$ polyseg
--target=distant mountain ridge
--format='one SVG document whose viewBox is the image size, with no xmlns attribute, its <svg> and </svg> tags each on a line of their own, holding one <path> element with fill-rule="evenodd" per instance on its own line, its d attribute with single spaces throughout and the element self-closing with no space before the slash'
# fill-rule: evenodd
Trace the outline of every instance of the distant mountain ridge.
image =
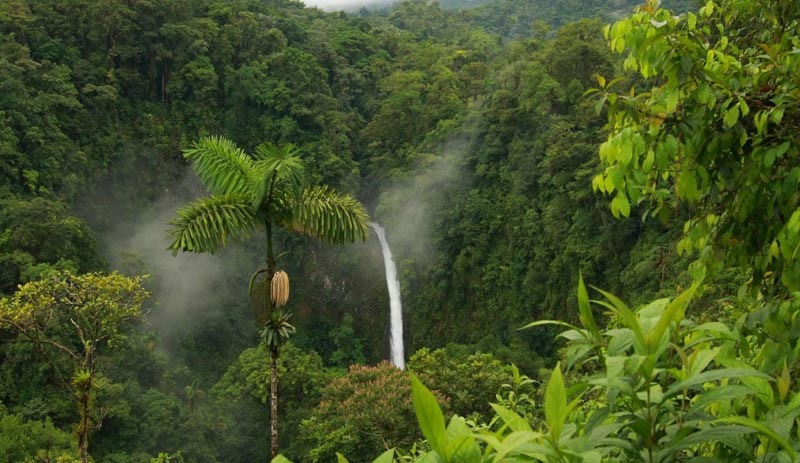
<svg viewBox="0 0 800 463">
<path fill-rule="evenodd" d="M 482 25 L 492 32 L 509 37 L 530 36 L 533 32 L 530 27 L 538 21 L 555 28 L 570 22 L 585 18 L 598 18 L 608 21 L 612 21 L 628 15 L 637 6 L 643 4 L 642 0 L 477 0 L 440 0 L 439 4 L 444 9 L 462 9 L 463 13 L 472 16 L 475 22 Z M 690 10 L 698 2 L 694 0 L 664 0 L 664 6 L 678 13 Z"/>
<path fill-rule="evenodd" d="M 623 10 L 627 11 L 636 6 L 644 2 L 640 0 L 580 0 L 576 1 L 564 0 L 560 0 L 553 2 L 541 2 L 534 0 L 526 0 L 526 2 L 534 5 L 548 3 L 557 7 L 560 5 L 567 5 L 564 7 L 571 7 L 582 4 L 587 5 L 593 5 L 609 11 Z M 474 8 L 489 4 L 498 4 L 507 3 L 509 0 L 440 0 L 438 2 L 443 9 L 463 9 Z M 683 11 L 697 3 L 692 0 L 666 0 L 662 2 L 665 7 L 679 11 Z"/>
<path fill-rule="evenodd" d="M 610 22 L 621 18 L 629 14 L 639 5 L 643 4 L 643 0 L 447 0 L 430 0 L 429 3 L 437 3 L 442 10 L 448 10 L 460 15 L 469 22 L 483 27 L 488 31 L 505 37 L 520 38 L 543 32 L 535 29 L 535 24 L 545 25 L 552 30 L 570 22 L 586 18 L 597 18 Z M 363 14 L 382 15 L 391 13 L 402 2 L 389 0 L 306 0 L 307 5 L 312 6 L 319 5 L 319 8 L 330 11 L 341 10 Z M 681 13 L 699 7 L 698 0 L 663 0 L 663 5 L 677 13 Z"/>
</svg>

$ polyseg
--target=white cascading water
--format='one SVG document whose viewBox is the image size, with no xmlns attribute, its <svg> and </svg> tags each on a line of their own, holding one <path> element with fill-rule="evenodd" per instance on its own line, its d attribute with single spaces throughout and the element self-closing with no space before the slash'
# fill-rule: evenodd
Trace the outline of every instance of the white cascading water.
<svg viewBox="0 0 800 463">
<path fill-rule="evenodd" d="M 397 272 L 395 262 L 385 236 L 385 229 L 376 223 L 370 223 L 369 226 L 374 230 L 380 241 L 384 260 L 387 285 L 390 299 L 390 362 L 402 371 L 405 367 L 403 337 L 403 331 L 402 308 L 400 290 L 400 284 L 397 276 Z"/>
</svg>

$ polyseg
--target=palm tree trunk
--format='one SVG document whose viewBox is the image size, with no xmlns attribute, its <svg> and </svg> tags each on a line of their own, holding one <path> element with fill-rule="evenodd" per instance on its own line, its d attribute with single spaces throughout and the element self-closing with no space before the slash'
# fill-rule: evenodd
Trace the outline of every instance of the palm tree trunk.
<svg viewBox="0 0 800 463">
<path fill-rule="evenodd" d="M 271 455 L 273 459 L 278 455 L 278 378 L 277 363 L 279 352 L 277 346 L 270 346 L 271 367 L 270 372 L 270 422 L 271 444 Z"/>
<path fill-rule="evenodd" d="M 270 426 L 271 448 L 271 458 L 274 459 L 278 454 L 278 382 L 277 361 L 279 353 L 277 344 L 266 346 L 269 348 L 271 360 L 270 375 Z M 265 225 L 266 230 L 267 272 L 267 281 L 270 283 L 275 273 L 276 262 L 274 257 L 271 222 L 266 220 Z M 274 308 L 271 308 L 269 316 L 273 318 L 273 312 Z M 271 296 L 267 303 L 271 305 Z"/>
<path fill-rule="evenodd" d="M 266 236 L 266 243 L 267 261 L 268 277 L 270 282 L 275 272 L 276 264 L 273 248 L 272 231 L 271 223 L 268 219 L 266 222 L 265 220 Z"/>
</svg>

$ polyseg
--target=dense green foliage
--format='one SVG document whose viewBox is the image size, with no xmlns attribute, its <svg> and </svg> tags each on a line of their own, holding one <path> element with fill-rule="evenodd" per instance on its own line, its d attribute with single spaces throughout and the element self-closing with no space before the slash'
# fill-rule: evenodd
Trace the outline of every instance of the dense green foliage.
<svg viewBox="0 0 800 463">
<path fill-rule="evenodd" d="M 85 0 L 9 0 L 0 2 L 0 225 L 0 320 L 0 352 L 0 460 L 78 459 L 81 449 L 73 429 L 82 423 L 94 462 L 263 462 L 268 454 L 270 363 L 252 318 L 247 276 L 264 265 L 264 236 L 224 250 L 218 245 L 274 222 L 274 259 L 292 278 L 293 343 L 284 345 L 278 362 L 282 452 L 294 461 L 332 461 L 339 452 L 356 462 L 394 457 L 450 461 L 497 461 L 514 453 L 545 461 L 790 461 L 797 448 L 797 349 L 798 145 L 798 17 L 796 0 L 665 2 L 666 7 L 692 14 L 674 15 L 651 2 L 635 12 L 630 1 L 530 1 L 450 2 L 406 1 L 381 12 L 325 13 L 290 0 L 181 0 L 124 2 Z M 379 247 L 374 241 L 334 249 L 290 232 L 326 229 L 335 243 L 352 239 L 341 222 L 320 221 L 322 206 L 300 201 L 304 191 L 319 199 L 332 190 L 357 198 L 386 229 L 402 281 L 409 365 L 418 380 L 378 362 L 384 357 L 387 298 Z M 36 314 L 60 300 L 64 281 L 135 282 L 146 273 L 153 302 L 137 320 L 111 321 L 113 343 L 77 341 L 82 320 L 62 314 L 47 320 L 47 337 L 24 343 L 18 308 Z M 180 213 L 179 229 L 173 249 L 220 251 L 212 259 L 170 255 L 164 229 L 178 204 L 202 205 Z M 274 209 L 256 178 L 280 170 L 270 157 L 288 162 Z M 222 143 L 239 176 L 197 150 L 213 141 Z M 548 318 L 571 324 L 563 350 L 553 340 L 559 325 L 520 326 Z M 578 283 L 579 270 L 586 281 L 609 292 L 592 305 Z M 182 153 L 194 163 L 213 199 L 194 201 L 201 192 Z M 46 339 L 71 342 L 62 356 L 41 344 Z M 97 307 L 125 306 L 106 293 Z M 87 351 L 96 369 L 79 368 Z"/>
<path fill-rule="evenodd" d="M 38 187 L 26 179 L 21 135 L 10 136 L 9 160 L 7 193 L 13 197 L 2 216 L 14 217 L 13 205 L 37 195 L 67 205 L 55 221 L 60 233 L 36 232 L 57 242 L 21 243 L 15 237 L 1 241 L 5 292 L 36 275 L 41 262 L 83 271 L 101 268 L 92 240 L 131 235 L 139 222 L 157 216 L 153 203 L 167 189 L 182 197 L 173 185 L 185 168 L 178 149 L 198 135 L 223 133 L 249 153 L 261 142 L 294 143 L 306 163 L 309 180 L 357 195 L 387 225 L 404 273 L 412 347 L 440 347 L 453 340 L 476 342 L 486 339 L 483 348 L 525 366 L 530 349 L 549 355 L 545 344 L 514 330 L 533 316 L 557 313 L 569 300 L 578 264 L 605 287 L 616 290 L 632 278 L 654 281 L 634 271 L 623 280 L 631 238 L 651 231 L 615 221 L 583 186 L 593 172 L 593 147 L 601 124 L 579 100 L 595 72 L 610 72 L 611 63 L 597 23 L 578 23 L 555 33 L 507 42 L 477 21 L 421 1 L 402 4 L 388 14 L 365 19 L 305 10 L 290 2 L 141 2 L 131 6 L 54 1 L 4 3 L 1 23 L 8 51 L 2 59 L 60 67 L 59 78 L 75 91 L 59 91 L 76 100 L 74 118 L 55 108 L 49 123 L 75 124 L 82 129 L 36 129 L 65 138 L 64 144 L 41 140 L 45 146 L 82 157 L 68 165 L 81 173 L 72 175 L 53 157 L 37 169 Z M 346 316 L 353 316 L 354 336 L 368 362 L 382 357 L 384 290 L 377 272 L 362 271 L 366 255 L 376 268 L 375 251 L 331 251 L 277 234 L 296 257 L 286 262 L 300 306 L 293 322 L 308 335 L 297 340 L 329 357 L 336 351 L 330 340 Z M 203 335 L 246 328 L 246 313 L 230 318 L 221 309 L 197 315 L 217 328 L 194 328 L 181 343 L 194 346 L 184 354 L 189 365 L 203 358 Z M 450 320 L 468 313 L 473 320 L 461 330 L 438 331 Z M 20 91 L 47 97 L 34 80 L 19 78 Z M 32 99 L 19 96 L 1 106 L 5 113 Z M 69 218 L 69 205 L 93 228 L 83 231 L 78 219 Z M 6 132 L 36 132 L 9 120 Z M 134 271 L 155 271 L 146 258 Z M 81 189 L 58 182 L 79 177 Z M 121 245 L 104 243 L 104 252 L 119 252 Z M 572 230 L 575 236 L 562 248 L 561 237 Z M 248 304 L 241 296 L 220 303 Z M 592 10 L 578 7 L 569 14 L 589 14 Z M 499 299 L 488 289 L 503 288 Z M 669 257 L 658 270 L 669 269 Z M 243 262 L 242 274 L 253 271 Z M 499 323 L 483 323 L 500 315 Z M 489 333 L 472 328 L 487 325 Z M 574 208 L 570 217 L 559 213 Z"/>
<path fill-rule="evenodd" d="M 463 345 L 449 344 L 446 349 L 439 349 L 432 351 L 426 348 L 421 349 L 412 355 L 408 363 L 409 369 L 419 376 L 421 380 L 447 398 L 449 407 L 452 412 L 479 422 L 486 422 L 491 418 L 492 410 L 488 403 L 496 401 L 499 393 L 505 388 L 514 387 L 513 391 L 517 396 L 534 393 L 532 384 L 521 384 L 516 388 L 514 368 L 510 365 L 502 363 L 492 355 L 468 350 Z"/>
<path fill-rule="evenodd" d="M 374 367 L 352 366 L 345 376 L 333 380 L 324 390 L 320 401 L 307 421 L 303 422 L 303 432 L 311 444 L 310 457 L 313 462 L 323 462 L 335 460 L 337 452 L 345 454 L 358 461 L 367 461 L 388 447 L 410 448 L 421 436 L 417 431 L 411 399 L 411 385 L 408 375 L 387 362 L 382 362 Z"/>
<path fill-rule="evenodd" d="M 16 342 L 30 343 L 42 356 L 55 379 L 75 401 L 80 415 L 80 421 L 75 431 L 82 463 L 88 463 L 88 440 L 95 421 L 101 420 L 107 412 L 101 406 L 99 414 L 95 409 L 96 391 L 107 386 L 108 380 L 104 378 L 97 359 L 104 350 L 113 348 L 124 342 L 127 325 L 141 317 L 142 305 L 148 294 L 142 287 L 138 278 L 128 278 L 115 273 L 109 275 L 89 274 L 74 276 L 68 273 L 56 273 L 39 280 L 25 284 L 11 297 L 0 301 L 0 327 L 9 329 L 17 334 Z"/>
<path fill-rule="evenodd" d="M 684 226 L 684 236 L 678 249 L 684 252 L 699 250 L 707 266 L 738 265 L 752 272 L 755 285 L 781 280 L 790 292 L 800 290 L 800 269 L 795 259 L 800 237 L 800 211 L 798 200 L 800 140 L 796 129 L 800 121 L 797 40 L 800 29 L 796 2 L 778 1 L 766 6 L 755 2 L 729 10 L 711 3 L 679 19 L 662 10 L 656 13 L 645 9 L 608 29 L 610 44 L 617 52 L 629 51 L 624 68 L 638 71 L 649 83 L 644 92 L 605 93 L 610 105 L 610 135 L 599 151 L 607 169 L 593 181 L 596 189 L 615 194 L 612 206 L 615 215 L 629 216 L 631 204 L 646 200 L 653 204 L 647 213 L 666 219 L 686 208 L 691 216 Z"/>
<path fill-rule="evenodd" d="M 797 90 L 797 35 L 785 31 L 795 31 L 800 21 L 797 2 L 706 2 L 697 15 L 673 16 L 652 1 L 631 16 L 606 29 L 613 50 L 626 53 L 625 67 L 638 71 L 651 91 L 639 93 L 635 86 L 623 94 L 609 93 L 605 77 L 597 76 L 603 103 L 608 102 L 609 140 L 598 149 L 606 170 L 595 178 L 594 187 L 614 195 L 610 205 L 615 216 L 631 214 L 631 200 L 649 199 L 657 215 L 671 201 L 689 205 L 684 239 L 677 245 L 680 252 L 699 250 L 699 259 L 691 266 L 692 282 L 689 288 L 631 309 L 614 294 L 597 289 L 603 299 L 591 300 L 581 279 L 577 291 L 580 327 L 559 321 L 536 321 L 528 329 L 551 324 L 568 327 L 564 362 L 573 372 L 569 389 L 559 363 L 548 380 L 543 405 L 544 425 L 535 430 L 526 417 L 500 405 L 493 405 L 500 425 L 484 429 L 454 417 L 448 425 L 428 389 L 415 380 L 414 403 L 418 421 L 430 447 L 413 461 L 471 462 L 526 461 L 556 462 L 579 461 L 671 462 L 676 461 L 797 461 L 800 396 L 792 379 L 797 376 L 797 293 L 786 294 L 782 286 L 792 289 L 796 253 L 781 251 L 796 234 L 792 224 L 795 204 L 780 195 L 795 195 L 799 181 L 793 175 L 794 162 L 775 162 L 796 155 L 794 133 L 780 124 L 783 117 L 795 118 Z M 689 314 L 703 290 L 719 291 L 713 283 L 723 268 L 753 275 L 736 297 L 715 298 L 713 313 Z M 607 329 L 596 320 L 592 305 L 605 309 L 611 318 Z M 718 72 L 726 65 L 749 74 L 747 79 Z M 763 106 L 750 123 L 748 102 L 759 100 Z M 766 221 L 744 220 L 752 213 L 770 215 Z M 734 95 L 721 103 L 716 97 L 728 90 Z M 759 200 L 771 202 L 754 210 L 750 202 Z M 764 95 L 761 78 L 768 80 L 770 95 Z M 754 17 L 763 23 L 761 29 L 750 29 Z M 718 41 L 705 40 L 710 34 L 719 34 Z M 764 247 L 774 247 L 765 258 Z"/>
<path fill-rule="evenodd" d="M 42 461 L 51 461 L 57 458 L 64 463 L 76 461 L 77 452 L 72 438 L 68 433 L 55 428 L 50 420 L 38 421 L 28 420 L 19 414 L 9 414 L 4 406 L 0 403 L 0 445 L 0 461 L 7 463 Z"/>
</svg>

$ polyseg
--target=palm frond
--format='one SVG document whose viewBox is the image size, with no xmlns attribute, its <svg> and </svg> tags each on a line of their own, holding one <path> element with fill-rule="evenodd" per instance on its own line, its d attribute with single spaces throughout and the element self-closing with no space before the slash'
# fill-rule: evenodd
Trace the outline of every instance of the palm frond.
<svg viewBox="0 0 800 463">
<path fill-rule="evenodd" d="M 168 248 L 175 255 L 178 251 L 205 252 L 213 253 L 220 247 L 224 247 L 229 239 L 245 239 L 257 224 L 256 214 L 249 204 L 249 196 L 242 194 L 231 194 L 206 197 L 196 201 L 178 210 L 175 218 L 170 221 L 171 229 L 168 235 L 175 240 Z"/>
<path fill-rule="evenodd" d="M 358 238 L 366 240 L 368 230 L 366 225 L 369 219 L 364 207 L 353 197 L 330 190 L 325 186 L 317 186 L 305 190 L 298 203 L 294 205 L 292 218 L 281 224 L 288 229 L 313 236 L 322 240 L 335 244 L 353 242 Z"/>
<path fill-rule="evenodd" d="M 304 177 L 304 165 L 293 144 L 287 144 L 277 147 L 270 143 L 265 143 L 258 146 L 255 151 L 254 171 L 256 172 L 257 183 L 251 205 L 257 209 L 267 196 L 271 188 L 277 185 L 284 191 L 296 196 L 301 194 Z"/>
<path fill-rule="evenodd" d="M 183 156 L 192 162 L 192 166 L 204 184 L 212 194 L 252 194 L 255 173 L 252 159 L 231 141 L 222 137 L 204 137 L 183 151 Z"/>
</svg>

